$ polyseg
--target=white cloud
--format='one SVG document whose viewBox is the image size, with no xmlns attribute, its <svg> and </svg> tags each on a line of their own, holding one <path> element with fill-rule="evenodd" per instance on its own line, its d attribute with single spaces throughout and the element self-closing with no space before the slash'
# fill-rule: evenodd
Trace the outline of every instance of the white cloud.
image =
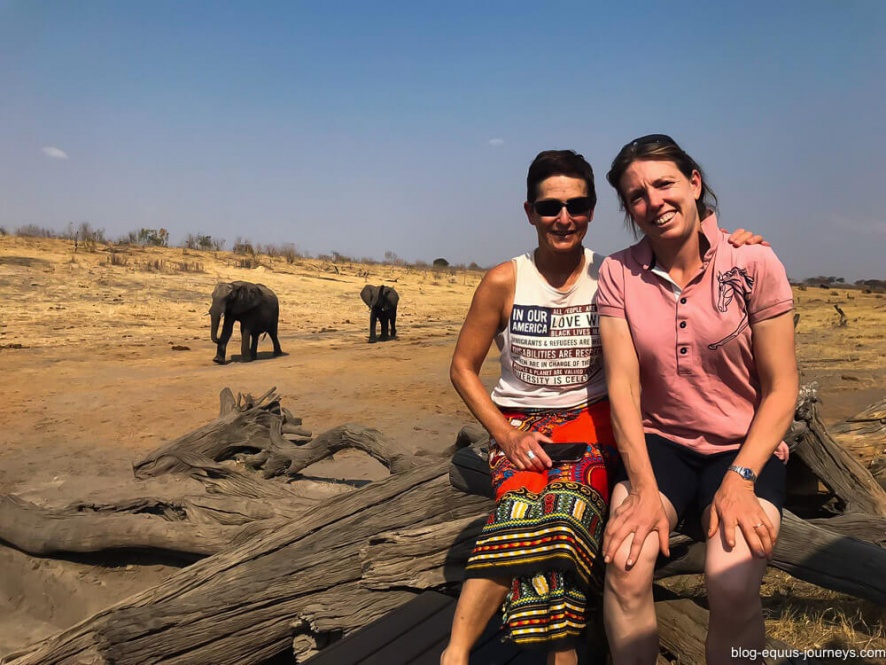
<svg viewBox="0 0 886 665">
<path fill-rule="evenodd" d="M 51 146 L 47 146 L 42 148 L 42 152 L 47 156 L 54 159 L 60 159 L 64 160 L 69 159 L 68 154 L 64 151 L 59 148 Z"/>
<path fill-rule="evenodd" d="M 493 138 L 488 141 L 488 145 L 489 145 L 493 147 L 498 147 L 503 146 L 505 142 L 504 139 L 498 138 Z"/>
</svg>

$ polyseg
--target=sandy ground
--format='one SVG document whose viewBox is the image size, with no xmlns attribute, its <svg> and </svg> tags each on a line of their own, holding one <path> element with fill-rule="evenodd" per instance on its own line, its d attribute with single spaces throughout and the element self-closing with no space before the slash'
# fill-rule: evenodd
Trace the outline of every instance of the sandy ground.
<svg viewBox="0 0 886 665">
<path fill-rule="evenodd" d="M 41 505 L 56 506 L 138 489 L 130 465 L 148 452 L 214 419 L 221 389 L 258 395 L 274 386 L 288 408 L 315 434 L 349 421 L 377 428 L 408 451 L 421 453 L 443 450 L 472 418 L 449 384 L 448 365 L 461 322 L 480 274 L 460 271 L 438 273 L 394 267 L 261 258 L 262 267 L 239 268 L 242 257 L 169 249 L 131 250 L 112 260 L 110 251 L 75 252 L 68 242 L 0 237 L 0 290 L 4 304 L 0 325 L 0 493 L 17 495 Z M 103 606 L 151 586 L 176 569 L 167 562 L 120 558 L 110 567 L 99 557 L 40 559 L 0 545 L 0 656 L 87 617 Z M 800 293 L 799 353 L 806 381 L 818 381 L 824 419 L 829 424 L 853 415 L 886 393 L 883 332 L 886 322 L 886 299 L 876 295 L 812 289 Z M 272 359 L 268 340 L 261 344 L 258 362 L 213 365 L 214 346 L 209 339 L 208 298 L 216 282 L 237 279 L 264 283 L 276 291 L 281 301 L 280 340 L 286 355 Z M 365 282 L 394 284 L 400 293 L 399 340 L 367 345 L 368 312 L 358 296 Z M 316 475 L 371 480 L 384 474 L 380 465 L 356 453 L 342 453 Z M 199 491 L 185 480 L 163 479 L 157 491 Z M 851 323 L 838 327 L 833 304 L 840 302 Z M 494 352 L 484 366 L 484 378 L 490 382 L 497 372 Z M 227 348 L 239 361 L 239 331 Z"/>
</svg>

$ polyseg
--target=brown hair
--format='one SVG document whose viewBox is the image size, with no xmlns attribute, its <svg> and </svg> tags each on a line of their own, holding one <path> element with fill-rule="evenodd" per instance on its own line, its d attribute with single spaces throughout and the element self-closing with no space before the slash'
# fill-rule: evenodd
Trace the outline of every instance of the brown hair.
<svg viewBox="0 0 886 665">
<path fill-rule="evenodd" d="M 586 183 L 587 195 L 591 200 L 591 210 L 596 206 L 597 199 L 593 171 L 591 166 L 582 155 L 570 150 L 547 150 L 539 153 L 530 165 L 527 178 L 527 201 L 531 203 L 535 201 L 538 195 L 537 189 L 539 184 L 548 178 L 559 175 L 581 179 Z"/>
<path fill-rule="evenodd" d="M 621 210 L 625 212 L 625 224 L 637 235 L 637 228 L 627 210 L 624 195 L 620 188 L 620 180 L 632 163 L 639 160 L 660 161 L 671 161 L 685 177 L 690 178 L 693 171 L 697 171 L 701 177 L 702 189 L 701 194 L 696 203 L 699 219 L 704 219 L 710 211 L 717 211 L 717 196 L 707 182 L 707 178 L 699 164 L 690 156 L 669 136 L 662 134 L 651 134 L 636 139 L 624 145 L 614 159 L 610 169 L 606 176 L 608 182 L 617 191 Z"/>
</svg>

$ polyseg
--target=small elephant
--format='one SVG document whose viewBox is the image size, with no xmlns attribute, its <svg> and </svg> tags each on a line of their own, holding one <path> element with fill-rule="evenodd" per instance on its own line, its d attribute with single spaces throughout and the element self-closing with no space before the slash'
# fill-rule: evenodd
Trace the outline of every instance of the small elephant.
<svg viewBox="0 0 886 665">
<path fill-rule="evenodd" d="M 380 342 L 397 337 L 396 326 L 397 311 L 399 296 L 393 287 L 366 285 L 361 292 L 362 301 L 370 308 L 369 342 L 374 344 L 377 340 L 375 331 L 377 319 L 380 323 L 381 333 Z"/>
<path fill-rule="evenodd" d="M 209 313 L 211 317 L 211 339 L 217 346 L 217 353 L 213 361 L 219 364 L 225 364 L 226 346 L 231 337 L 235 321 L 240 321 L 242 361 L 256 360 L 259 338 L 264 332 L 270 336 L 274 349 L 274 356 L 280 356 L 282 352 L 277 335 L 279 312 L 278 297 L 266 286 L 243 281 L 235 281 L 230 283 L 218 283 L 212 295 L 212 303 Z M 219 321 L 224 315 L 224 323 L 220 337 L 218 333 Z"/>
</svg>

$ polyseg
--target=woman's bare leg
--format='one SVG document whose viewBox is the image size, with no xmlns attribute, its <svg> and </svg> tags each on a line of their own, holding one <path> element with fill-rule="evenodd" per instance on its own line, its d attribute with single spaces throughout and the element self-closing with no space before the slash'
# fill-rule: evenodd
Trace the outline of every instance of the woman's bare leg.
<svg viewBox="0 0 886 665">
<path fill-rule="evenodd" d="M 502 605 L 510 589 L 510 580 L 475 578 L 468 578 L 463 585 L 456 608 L 449 642 L 441 657 L 441 665 L 468 665 L 470 651 L 496 612 Z"/>
<path fill-rule="evenodd" d="M 549 652 L 547 656 L 547 665 L 577 665 L 578 661 L 577 651 L 574 648 L 565 650 Z"/>
<path fill-rule="evenodd" d="M 736 546 L 730 549 L 726 546 L 722 530 L 706 542 L 705 578 L 710 610 L 708 635 L 706 644 L 707 662 L 712 663 L 746 663 L 759 662 L 732 657 L 732 649 L 737 647 L 759 651 L 765 648 L 765 632 L 760 595 L 760 585 L 768 560 L 755 557 L 748 546 L 740 529 L 736 529 Z M 780 528 L 780 516 L 777 509 L 768 501 L 759 500 L 775 529 Z"/>
<path fill-rule="evenodd" d="M 604 588 L 604 619 L 613 665 L 624 665 L 655 664 L 659 651 L 658 631 L 652 589 L 654 570 L 659 551 L 659 541 L 657 533 L 653 531 L 646 538 L 637 561 L 630 570 L 625 569 L 632 542 L 631 538 L 625 539 L 612 561 L 607 565 Z M 611 510 L 616 509 L 629 495 L 629 486 L 627 482 L 616 484 L 612 494 Z M 675 512 L 669 501 L 662 495 L 662 500 L 671 522 L 676 523 Z"/>
</svg>

